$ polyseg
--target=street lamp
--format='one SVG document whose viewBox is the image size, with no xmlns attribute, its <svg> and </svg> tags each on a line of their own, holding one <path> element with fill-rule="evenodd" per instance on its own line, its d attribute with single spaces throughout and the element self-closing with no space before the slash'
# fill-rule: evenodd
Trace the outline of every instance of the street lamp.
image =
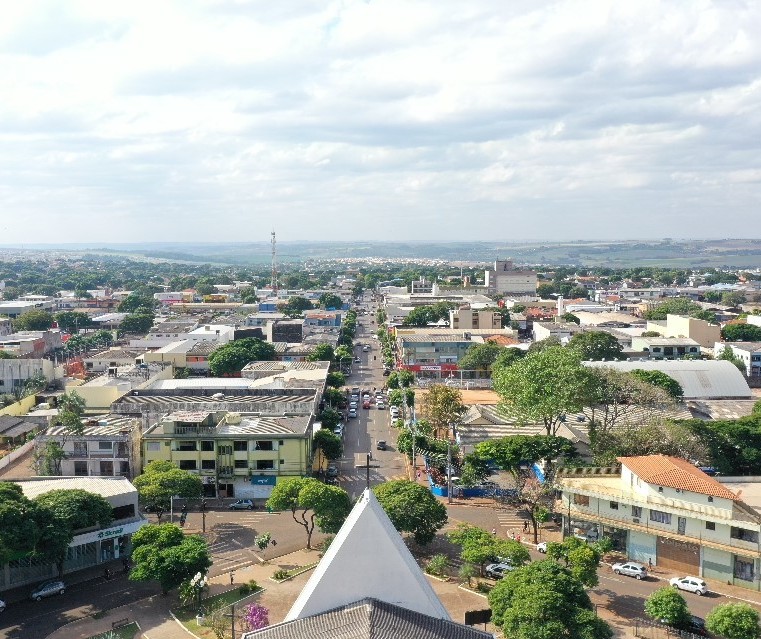
<svg viewBox="0 0 761 639">
<path fill-rule="evenodd" d="M 202 608 L 201 607 L 202 593 L 208 582 L 205 574 L 198 571 L 190 581 L 191 587 L 195 589 L 197 598 L 198 614 L 199 617 L 203 616 Z"/>
</svg>

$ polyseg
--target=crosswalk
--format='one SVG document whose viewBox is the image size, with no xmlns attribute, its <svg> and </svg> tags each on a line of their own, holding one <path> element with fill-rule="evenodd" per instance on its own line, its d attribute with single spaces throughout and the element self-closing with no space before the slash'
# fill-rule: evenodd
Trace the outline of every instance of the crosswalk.
<svg viewBox="0 0 761 639">
<path fill-rule="evenodd" d="M 500 528 L 504 529 L 506 536 L 511 532 L 515 533 L 516 535 L 523 534 L 524 521 L 527 521 L 515 512 L 500 512 L 497 516 Z"/>
<path fill-rule="evenodd" d="M 234 522 L 229 522 L 229 516 L 216 513 L 211 513 L 214 538 L 208 549 L 213 560 L 212 575 L 221 574 L 259 561 L 258 549 L 251 545 L 247 545 L 239 540 L 241 527 L 256 529 L 267 527 L 262 525 L 269 518 L 278 514 L 261 511 L 242 511 Z M 214 521 L 227 518 L 228 521 Z"/>
</svg>

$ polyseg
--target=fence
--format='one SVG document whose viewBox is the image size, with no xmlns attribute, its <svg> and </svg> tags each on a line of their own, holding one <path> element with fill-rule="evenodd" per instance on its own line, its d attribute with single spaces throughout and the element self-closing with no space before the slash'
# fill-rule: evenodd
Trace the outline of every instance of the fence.
<svg viewBox="0 0 761 639">
<path fill-rule="evenodd" d="M 34 447 L 34 441 L 32 440 L 15 449 L 11 452 L 0 459 L 0 469 L 4 468 L 26 453 Z"/>
<path fill-rule="evenodd" d="M 632 619 L 634 626 L 634 636 L 646 639 L 701 639 L 701 636 L 688 631 L 679 630 L 666 625 L 657 623 L 653 621 L 639 618 Z"/>
</svg>

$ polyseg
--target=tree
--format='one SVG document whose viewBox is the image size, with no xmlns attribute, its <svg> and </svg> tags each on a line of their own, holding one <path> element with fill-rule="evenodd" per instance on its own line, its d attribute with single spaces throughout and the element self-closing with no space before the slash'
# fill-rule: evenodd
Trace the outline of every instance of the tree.
<svg viewBox="0 0 761 639">
<path fill-rule="evenodd" d="M 164 594 L 188 580 L 197 573 L 205 574 L 212 563 L 205 538 L 197 535 L 186 536 L 180 528 L 174 524 L 146 525 L 132 535 L 132 559 L 134 566 L 129 576 L 130 580 L 143 581 L 154 580 L 158 581 Z"/>
<path fill-rule="evenodd" d="M 503 349 L 495 360 L 492 365 L 492 374 L 498 369 L 508 367 L 525 357 L 526 351 L 517 348 L 509 347 Z"/>
<path fill-rule="evenodd" d="M 55 314 L 55 320 L 61 330 L 70 333 L 74 333 L 81 329 L 90 327 L 92 323 L 90 316 L 85 313 L 73 311 L 65 311 Z"/>
<path fill-rule="evenodd" d="M 733 292 L 726 292 L 722 294 L 721 299 L 721 303 L 727 306 L 736 307 L 741 305 L 747 302 L 747 298 L 744 294 L 740 292 L 735 291 Z"/>
<path fill-rule="evenodd" d="M 69 436 L 81 436 L 85 430 L 82 421 L 85 408 L 85 400 L 75 391 L 71 391 L 58 398 L 58 414 L 55 420 L 56 425 L 63 427 L 57 439 L 49 439 L 43 448 L 36 448 L 33 456 L 34 464 L 39 474 L 46 475 L 61 475 L 61 464 L 66 455 L 64 448 Z"/>
<path fill-rule="evenodd" d="M 614 360 L 620 359 L 623 348 L 617 339 L 612 335 L 608 333 L 600 331 L 585 331 L 574 335 L 568 342 L 568 348 L 577 351 L 583 360 L 589 361 Z"/>
<path fill-rule="evenodd" d="M 502 399 L 502 407 L 507 414 L 523 423 L 543 423 L 548 435 L 555 435 L 560 424 L 566 413 L 579 411 L 583 407 L 591 377 L 587 368 L 581 365 L 577 351 L 554 346 L 539 352 L 532 353 L 513 365 L 505 368 L 500 368 L 493 374 L 493 387 Z"/>
<path fill-rule="evenodd" d="M 265 607 L 257 603 L 253 603 L 246 606 L 244 610 L 244 624 L 247 631 L 254 631 L 269 626 L 269 620 L 268 616 L 269 610 Z"/>
<path fill-rule="evenodd" d="M 321 343 L 316 345 L 307 358 L 307 360 L 311 362 L 324 361 L 332 362 L 335 357 L 334 348 L 329 344 L 325 343 Z"/>
<path fill-rule="evenodd" d="M 548 639 L 558 637 L 582 637 L 586 639 L 609 639 L 614 635 L 608 624 L 595 615 L 591 601 L 582 584 L 565 568 L 551 560 L 535 562 L 507 574 L 489 593 L 488 599 L 492 612 L 492 622 L 501 629 L 504 636 L 519 639 Z"/>
<path fill-rule="evenodd" d="M 349 497 L 345 490 L 335 486 L 327 485 L 313 478 L 293 478 L 285 479 L 276 484 L 266 504 L 269 509 L 276 510 L 291 510 L 294 521 L 305 529 L 307 536 L 307 548 L 311 548 L 311 540 L 316 524 L 323 533 L 337 533 L 351 509 Z"/>
<path fill-rule="evenodd" d="M 136 477 L 133 483 L 138 490 L 138 494 L 142 503 L 153 508 L 160 508 L 167 511 L 171 506 L 172 495 L 187 499 L 196 499 L 201 497 L 203 493 L 203 487 L 200 477 L 179 468 L 167 461 L 153 461 L 146 466 L 142 475 Z"/>
<path fill-rule="evenodd" d="M 415 540 L 418 544 L 425 545 L 433 541 L 437 530 L 441 529 L 447 522 L 447 514 L 446 507 L 434 497 L 430 491 L 415 482 L 404 480 L 388 481 L 373 488 L 373 491 L 397 530 L 412 533 Z"/>
<path fill-rule="evenodd" d="M 679 628 L 686 628 L 690 620 L 690 611 L 684 598 L 677 590 L 670 587 L 662 587 L 652 593 L 645 602 L 645 611 L 648 616 L 657 621 Z"/>
<path fill-rule="evenodd" d="M 117 308 L 119 312 L 134 313 L 140 309 L 149 312 L 156 306 L 156 301 L 151 296 L 143 295 L 133 292 L 122 301 Z"/>
<path fill-rule="evenodd" d="M 429 387 L 425 393 L 420 409 L 423 416 L 433 427 L 435 432 L 448 433 L 450 425 L 458 421 L 466 409 L 462 402 L 462 394 L 459 389 L 440 384 L 436 384 Z"/>
<path fill-rule="evenodd" d="M 631 375 L 647 383 L 665 390 L 673 399 L 680 400 L 683 396 L 683 389 L 677 381 L 668 375 L 660 371 L 654 370 L 635 369 L 631 371 Z"/>
<path fill-rule="evenodd" d="M 258 300 L 255 286 L 249 286 L 240 290 L 240 295 L 241 301 L 245 304 L 255 304 Z"/>
<path fill-rule="evenodd" d="M 493 461 L 502 469 L 516 475 L 520 473 L 522 464 L 536 462 L 542 460 L 552 460 L 562 457 L 574 457 L 576 453 L 573 443 L 564 437 L 541 435 L 516 435 L 495 439 L 490 439 L 476 445 L 475 450 L 476 455 L 480 458 Z"/>
<path fill-rule="evenodd" d="M 565 312 L 561 317 L 561 319 L 565 322 L 570 323 L 574 323 L 578 325 L 580 325 L 580 320 L 577 316 L 572 313 L 568 312 Z"/>
<path fill-rule="evenodd" d="M 275 348 L 272 344 L 256 338 L 246 338 L 226 343 L 214 350 L 209 356 L 209 366 L 212 376 L 233 376 L 238 374 L 246 364 L 255 361 L 270 361 L 274 359 L 275 353 Z"/>
<path fill-rule="evenodd" d="M 654 308 L 645 312 L 643 315 L 646 320 L 666 320 L 668 314 L 690 316 L 694 313 L 703 310 L 700 305 L 685 298 L 673 298 L 660 303 Z"/>
<path fill-rule="evenodd" d="M 335 388 L 339 388 L 345 385 L 346 381 L 346 377 L 343 373 L 339 372 L 329 372 L 326 378 L 326 382 L 327 386 Z"/>
<path fill-rule="evenodd" d="M 319 305 L 324 309 L 341 309 L 343 305 L 342 299 L 338 295 L 331 293 L 327 292 L 320 295 L 318 299 Z"/>
<path fill-rule="evenodd" d="M 728 342 L 757 341 L 761 341 L 761 327 L 750 324 L 740 323 L 728 324 L 721 329 L 721 335 L 724 340 Z"/>
<path fill-rule="evenodd" d="M 498 357 L 505 348 L 493 342 L 488 341 L 481 344 L 474 344 L 469 347 L 463 356 L 458 362 L 459 369 L 486 371 L 490 369 Z"/>
<path fill-rule="evenodd" d="M 43 331 L 48 330 L 52 326 L 54 319 L 52 314 L 43 310 L 31 310 L 13 320 L 13 325 L 16 331 Z"/>
<path fill-rule="evenodd" d="M 509 562 L 512 566 L 519 567 L 530 561 L 529 551 L 520 543 L 514 540 L 502 539 L 481 528 L 465 523 L 459 523 L 455 529 L 447 533 L 447 538 L 454 544 L 460 546 L 461 550 L 460 555 L 463 561 L 479 566 L 480 573 L 483 574 L 483 568 L 486 563 L 500 559 Z"/>
<path fill-rule="evenodd" d="M 402 322 L 406 326 L 411 326 L 424 327 L 433 322 L 431 306 L 420 306 L 412 309 Z"/>
<path fill-rule="evenodd" d="M 747 369 L 745 364 L 742 359 L 736 356 L 732 348 L 727 345 L 723 348 L 719 354 L 717 359 L 725 361 L 728 361 L 734 365 L 743 375 L 747 375 Z"/>
<path fill-rule="evenodd" d="M 713 634 L 729 639 L 759 639 L 761 635 L 761 628 L 759 624 L 759 614 L 757 610 L 746 603 L 739 602 L 725 604 L 717 606 L 709 613 L 706 619 L 706 627 Z"/>
<path fill-rule="evenodd" d="M 323 399 L 325 403 L 332 408 L 341 408 L 345 406 L 346 402 L 346 395 L 342 391 L 337 388 L 327 387 L 323 393 Z"/>
<path fill-rule="evenodd" d="M 555 288 L 553 284 L 543 283 L 538 285 L 536 290 L 537 296 L 541 299 L 550 299 L 556 292 Z"/>
<path fill-rule="evenodd" d="M 152 326 L 155 318 L 152 312 L 145 312 L 139 311 L 128 315 L 123 319 L 119 326 L 119 331 L 124 333 L 139 334 L 143 334 L 148 332 Z"/>
<path fill-rule="evenodd" d="M 585 587 L 590 588 L 597 586 L 599 581 L 597 572 L 603 552 L 598 544 L 589 544 L 575 537 L 567 537 L 562 543 L 552 542 L 547 545 L 547 554 L 550 558 L 564 561 L 565 566 Z"/>
<path fill-rule="evenodd" d="M 292 296 L 282 308 L 283 312 L 290 317 L 300 317 L 305 310 L 310 310 L 314 308 L 312 302 L 305 298 L 298 296 Z"/>
<path fill-rule="evenodd" d="M 322 428 L 314 434 L 313 441 L 313 454 L 318 454 L 328 460 L 334 460 L 340 458 L 343 453 L 343 445 L 340 437 L 335 434 L 330 430 L 326 428 Z M 322 467 L 322 459 L 319 459 L 319 466 Z"/>
</svg>

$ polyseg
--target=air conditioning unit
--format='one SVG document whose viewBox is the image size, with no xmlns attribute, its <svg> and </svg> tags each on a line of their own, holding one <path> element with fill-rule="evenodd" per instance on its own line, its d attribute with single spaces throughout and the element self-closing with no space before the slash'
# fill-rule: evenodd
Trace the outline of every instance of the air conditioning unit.
<svg viewBox="0 0 761 639">
<path fill-rule="evenodd" d="M 640 523 L 640 519 L 638 518 L 633 518 L 632 522 L 636 524 Z"/>
</svg>

